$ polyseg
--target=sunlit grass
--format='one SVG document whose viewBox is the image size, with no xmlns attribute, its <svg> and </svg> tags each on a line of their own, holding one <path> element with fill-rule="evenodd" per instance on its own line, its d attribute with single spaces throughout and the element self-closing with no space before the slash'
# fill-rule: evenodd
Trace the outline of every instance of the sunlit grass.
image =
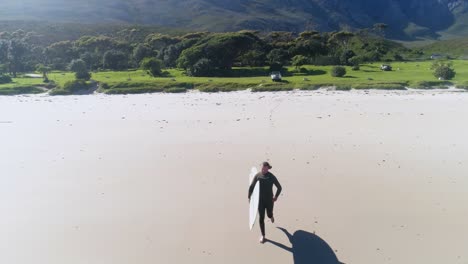
<svg viewBox="0 0 468 264">
<path fill-rule="evenodd" d="M 283 83 L 272 83 L 266 68 L 236 68 L 232 71 L 259 73 L 266 72 L 253 77 L 194 77 L 186 76 L 182 70 L 176 69 L 168 69 L 168 77 L 161 77 L 153 78 L 144 71 L 140 70 L 118 71 L 107 71 L 92 73 L 92 79 L 98 82 L 108 84 L 111 88 L 119 88 L 119 92 L 123 93 L 135 87 L 135 91 L 148 92 L 174 88 L 193 88 L 205 91 L 229 91 L 253 88 L 258 91 L 266 90 L 297 89 L 313 90 L 320 86 L 334 85 L 340 87 L 351 87 L 363 89 L 371 88 L 390 89 L 396 89 L 407 86 L 412 87 L 419 87 L 422 82 L 437 82 L 430 68 L 433 61 L 426 61 L 422 62 L 401 62 L 391 63 L 394 71 L 386 72 L 380 71 L 380 63 L 365 64 L 357 71 L 353 71 L 350 67 L 346 67 L 348 73 L 342 78 L 331 77 L 330 72 L 332 66 L 303 66 L 310 74 L 295 73 L 293 67 L 288 68 L 289 74 L 285 74 Z M 20 87 L 36 87 L 44 85 L 42 79 L 22 78 L 14 78 L 13 83 L 0 85 L 0 89 L 14 89 Z M 468 80 L 468 61 L 456 60 L 453 64 L 457 75 L 451 82 L 455 84 L 465 84 Z M 59 86 L 63 86 L 68 81 L 74 80 L 74 74 L 69 72 L 51 72 L 48 78 Z M 173 91 L 183 91 L 177 89 Z"/>
</svg>

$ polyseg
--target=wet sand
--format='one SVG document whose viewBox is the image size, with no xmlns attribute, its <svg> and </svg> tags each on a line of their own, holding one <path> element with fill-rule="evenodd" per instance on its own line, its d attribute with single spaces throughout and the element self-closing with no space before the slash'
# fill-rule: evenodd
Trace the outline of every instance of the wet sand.
<svg viewBox="0 0 468 264">
<path fill-rule="evenodd" d="M 152 95 L 110 96 L 100 95 L 61 97 L 34 96 L 0 97 L 0 211 L 0 263 L 96 264 L 211 263 L 305 263 L 398 263 L 468 263 L 468 176 L 468 93 L 403 91 L 395 92 L 346 92 L 316 91 L 302 92 L 253 94 L 246 92 L 211 94 L 192 93 L 181 95 L 156 94 Z M 275 206 L 276 224 L 267 223 L 267 237 L 274 242 L 258 244 L 258 224 L 251 233 L 248 229 L 248 211 L 247 190 L 249 168 L 269 159 L 284 191 Z M 282 230 L 275 227 L 281 227 L 291 234 L 291 241 Z"/>
</svg>

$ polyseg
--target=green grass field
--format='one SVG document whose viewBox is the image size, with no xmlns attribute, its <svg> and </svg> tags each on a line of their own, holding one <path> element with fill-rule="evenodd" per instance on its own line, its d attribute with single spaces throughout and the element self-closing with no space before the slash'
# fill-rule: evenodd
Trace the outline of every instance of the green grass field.
<svg viewBox="0 0 468 264">
<path fill-rule="evenodd" d="M 215 77 L 191 77 L 184 75 L 183 71 L 174 69 L 168 70 L 170 77 L 158 78 L 151 77 L 141 70 L 117 72 L 103 72 L 93 73 L 92 79 L 98 82 L 107 84 L 108 88 L 98 90 L 110 94 L 160 92 L 182 92 L 188 89 L 197 89 L 207 92 L 232 91 L 252 88 L 253 91 L 267 91 L 290 90 L 294 89 L 313 90 L 323 86 L 336 86 L 345 90 L 349 88 L 362 89 L 404 89 L 404 87 L 421 88 L 429 88 L 443 86 L 449 84 L 458 85 L 463 88 L 468 80 L 468 61 L 458 60 L 452 62 L 458 75 L 449 83 L 445 82 L 439 82 L 432 74 L 431 61 L 419 62 L 402 62 L 392 63 L 393 71 L 389 72 L 381 72 L 379 63 L 362 65 L 359 71 L 353 71 L 347 66 L 347 75 L 342 78 L 335 78 L 330 75 L 331 66 L 304 66 L 308 73 L 294 73 L 292 67 L 288 67 L 288 72 L 281 83 L 272 83 L 265 68 L 238 68 L 232 70 L 244 73 L 251 71 L 256 73 L 264 71 L 264 75 L 248 77 L 231 77 L 227 78 Z M 41 91 L 36 88 L 43 86 L 42 79 L 15 78 L 13 83 L 0 85 L 0 94 L 36 93 Z M 74 74 L 66 72 L 53 72 L 49 74 L 49 79 L 55 82 L 60 87 L 65 83 L 74 79 Z"/>
</svg>

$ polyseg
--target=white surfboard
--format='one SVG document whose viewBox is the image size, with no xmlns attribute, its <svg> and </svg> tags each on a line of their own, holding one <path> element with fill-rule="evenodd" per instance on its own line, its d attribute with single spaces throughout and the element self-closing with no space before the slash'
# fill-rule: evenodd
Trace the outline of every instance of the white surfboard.
<svg viewBox="0 0 468 264">
<path fill-rule="evenodd" d="M 250 198 L 249 219 L 249 225 L 251 231 L 256 221 L 256 220 L 258 212 L 260 189 L 260 187 L 259 182 L 257 182 Z M 254 166 L 251 170 L 249 177 L 249 187 L 252 182 L 255 176 L 258 172 L 256 168 Z"/>
</svg>

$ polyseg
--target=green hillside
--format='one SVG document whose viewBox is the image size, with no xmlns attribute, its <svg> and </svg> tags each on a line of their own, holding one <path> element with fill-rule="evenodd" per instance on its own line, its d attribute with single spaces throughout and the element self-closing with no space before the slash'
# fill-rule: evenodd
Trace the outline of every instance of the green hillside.
<svg viewBox="0 0 468 264">
<path fill-rule="evenodd" d="M 69 22 L 78 23 L 118 23 L 156 25 L 194 30 L 221 31 L 235 31 L 243 29 L 250 29 L 264 31 L 287 31 L 300 32 L 306 30 L 333 31 L 333 30 L 370 28 L 376 23 L 384 23 L 389 25 L 386 31 L 387 37 L 405 39 L 425 38 L 450 37 L 468 34 L 467 21 L 468 0 L 329 0 L 169 0 L 70 0 L 66 1 L 56 0 L 3 0 L 0 10 L 0 20 L 29 21 L 49 21 L 57 23 Z"/>
</svg>

